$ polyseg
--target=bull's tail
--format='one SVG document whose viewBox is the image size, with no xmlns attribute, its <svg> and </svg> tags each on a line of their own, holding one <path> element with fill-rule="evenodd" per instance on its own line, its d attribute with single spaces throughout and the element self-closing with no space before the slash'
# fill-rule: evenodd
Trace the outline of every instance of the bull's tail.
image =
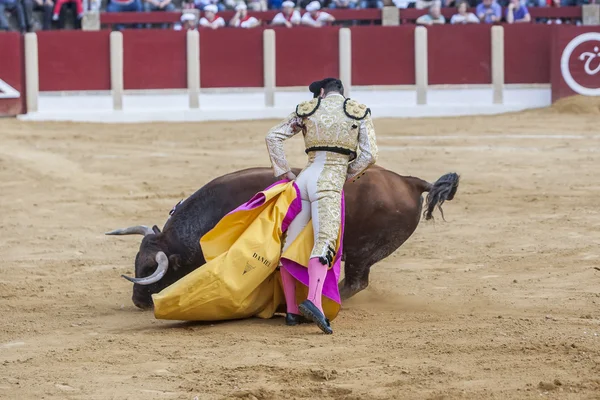
<svg viewBox="0 0 600 400">
<path fill-rule="evenodd" d="M 445 201 L 451 201 L 455 196 L 459 183 L 460 178 L 458 174 L 454 173 L 448 173 L 439 178 L 434 184 L 429 186 L 425 191 L 429 192 L 426 198 L 424 217 L 427 221 L 433 218 L 432 214 L 435 208 L 438 208 L 444 221 L 445 221 L 442 206 Z"/>
</svg>

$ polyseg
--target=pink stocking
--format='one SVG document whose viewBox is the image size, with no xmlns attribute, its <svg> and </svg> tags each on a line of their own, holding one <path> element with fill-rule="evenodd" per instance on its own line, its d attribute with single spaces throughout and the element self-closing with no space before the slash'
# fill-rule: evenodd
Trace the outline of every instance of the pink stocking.
<svg viewBox="0 0 600 400">
<path fill-rule="evenodd" d="M 294 277 L 285 269 L 285 267 L 281 266 L 280 271 L 282 282 L 283 289 L 286 301 L 287 313 L 290 313 L 300 315 L 296 301 L 296 281 Z"/>
<path fill-rule="evenodd" d="M 318 258 L 311 258 L 308 265 L 309 283 L 308 299 L 322 312 L 323 312 L 321 299 L 324 282 L 328 269 L 327 265 L 322 265 Z"/>
</svg>

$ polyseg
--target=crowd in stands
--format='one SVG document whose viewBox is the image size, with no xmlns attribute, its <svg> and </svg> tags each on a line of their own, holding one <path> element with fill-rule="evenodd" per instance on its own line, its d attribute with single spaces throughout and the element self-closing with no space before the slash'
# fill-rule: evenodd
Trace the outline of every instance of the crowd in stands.
<svg viewBox="0 0 600 400">
<path fill-rule="evenodd" d="M 297 3 L 291 0 L 103 0 L 107 4 L 101 5 L 102 0 L 0 0 L 0 30 L 10 30 L 8 15 L 12 15 L 20 32 L 34 31 L 40 29 L 64 28 L 67 13 L 73 16 L 73 27 L 79 28 L 85 10 L 113 12 L 137 12 L 182 11 L 181 23 L 175 25 L 175 29 L 194 29 L 201 27 L 216 29 L 226 27 L 253 28 L 264 24 L 247 11 L 281 10 L 268 24 L 291 27 L 302 25 L 316 27 L 332 24 L 336 19 L 324 9 L 382 8 L 384 4 L 383 0 L 297 0 Z M 586 4 L 594 0 L 391 0 L 399 8 L 407 8 L 428 9 L 428 13 L 417 19 L 416 23 L 422 25 L 445 24 L 495 23 L 499 22 L 512 23 L 525 23 L 534 22 L 555 23 L 572 22 L 558 19 L 533 21 L 527 7 L 560 7 Z M 441 12 L 441 7 L 456 7 L 456 13 L 447 21 Z M 235 10 L 235 14 L 228 22 L 218 14 L 225 10 Z M 183 1 L 177 6 L 174 1 Z M 201 15 L 198 20 L 197 13 Z"/>
<path fill-rule="evenodd" d="M 547 4 L 541 4 L 539 0 L 507 0 L 506 4 L 502 4 L 495 0 L 482 0 L 477 4 L 473 4 L 467 0 L 449 0 L 445 4 L 452 3 L 457 6 L 457 11 L 448 22 L 441 12 L 442 1 L 433 1 L 429 8 L 429 12 L 416 20 L 416 24 L 420 25 L 451 24 L 471 24 L 486 23 L 490 24 L 503 22 L 508 24 L 538 22 L 552 24 L 573 23 L 579 25 L 581 21 L 562 20 L 558 18 L 552 19 L 540 19 L 534 22 L 529 12 L 528 7 L 537 6 L 562 7 L 561 0 L 547 0 Z M 473 7 L 475 12 L 469 12 L 469 7 Z"/>
</svg>

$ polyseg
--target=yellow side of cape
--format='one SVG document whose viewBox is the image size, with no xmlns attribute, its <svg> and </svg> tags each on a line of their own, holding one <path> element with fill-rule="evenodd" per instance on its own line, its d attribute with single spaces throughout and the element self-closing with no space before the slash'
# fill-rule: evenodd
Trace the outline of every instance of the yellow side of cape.
<svg viewBox="0 0 600 400">
<path fill-rule="evenodd" d="M 212 321 L 238 319 L 250 317 L 270 318 L 285 301 L 277 268 L 281 254 L 282 242 L 282 222 L 297 193 L 291 182 L 277 185 L 262 192 L 266 198 L 262 206 L 247 210 L 239 210 L 226 216 L 209 232 L 201 238 L 200 244 L 207 263 L 153 296 L 155 317 L 160 319 L 181 320 Z M 301 252 L 312 248 L 313 239 L 310 228 L 305 230 L 294 243 L 294 248 Z M 339 305 L 331 300 L 323 303 L 326 316 L 331 320 L 336 316 L 339 310 Z M 304 258 L 287 250 L 286 257 L 301 260 L 309 256 L 310 250 Z"/>
</svg>

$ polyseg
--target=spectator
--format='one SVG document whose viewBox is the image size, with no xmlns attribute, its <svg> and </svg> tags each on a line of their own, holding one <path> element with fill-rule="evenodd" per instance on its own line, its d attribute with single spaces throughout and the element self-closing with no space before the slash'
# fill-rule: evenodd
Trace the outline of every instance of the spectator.
<svg viewBox="0 0 600 400">
<path fill-rule="evenodd" d="M 322 5 L 317 1 L 313 1 L 306 6 L 306 12 L 302 17 L 301 21 L 303 25 L 315 27 L 320 27 L 332 22 L 336 20 L 332 15 L 325 12 L 320 11 Z"/>
<path fill-rule="evenodd" d="M 360 8 L 375 8 L 382 9 L 384 5 L 384 4 L 383 0 L 361 0 L 360 3 Z"/>
<path fill-rule="evenodd" d="M 211 4 L 216 6 L 218 9 L 218 11 L 222 11 L 226 10 L 224 4 L 220 3 L 219 0 L 195 0 L 195 7 L 200 10 L 204 10 L 206 6 Z"/>
<path fill-rule="evenodd" d="M 106 9 L 107 12 L 139 12 L 143 11 L 141 0 L 109 0 Z"/>
<path fill-rule="evenodd" d="M 415 0 L 393 0 L 393 3 L 397 8 L 402 9 L 411 8 L 415 8 Z"/>
<path fill-rule="evenodd" d="M 334 9 L 352 9 L 356 8 L 356 0 L 332 0 L 330 4 L 329 3 L 329 8 Z"/>
<path fill-rule="evenodd" d="M 477 6 L 476 11 L 477 15 L 481 22 L 488 23 L 492 23 L 499 22 L 501 18 L 501 7 L 493 0 L 482 0 L 482 2 Z"/>
<path fill-rule="evenodd" d="M 181 7 L 182 11 L 185 12 L 185 10 L 191 10 L 196 9 L 196 7 L 193 0 L 184 0 L 183 2 L 182 0 Z"/>
<path fill-rule="evenodd" d="M 92 11 L 99 12 L 102 6 L 102 0 L 84 0 L 84 9 L 87 11 Z"/>
<path fill-rule="evenodd" d="M 145 11 L 149 12 L 156 11 L 175 11 L 176 7 L 172 4 L 172 0 L 145 0 L 145 4 L 144 5 Z"/>
<path fill-rule="evenodd" d="M 235 7 L 236 13 L 230 22 L 230 25 L 234 27 L 249 28 L 253 28 L 258 26 L 262 23 L 257 18 L 248 15 L 247 8 L 246 4 L 240 3 Z"/>
<path fill-rule="evenodd" d="M 453 24 L 461 24 L 478 23 L 480 22 L 476 15 L 472 13 L 468 12 L 468 1 L 462 0 L 458 5 L 458 13 L 452 16 L 450 23 Z"/>
<path fill-rule="evenodd" d="M 527 23 L 531 22 L 531 16 L 528 11 L 527 7 L 523 4 L 520 3 L 520 0 L 511 0 L 507 7 L 505 16 L 506 22 L 510 24 L 515 23 Z"/>
<path fill-rule="evenodd" d="M 299 11 L 294 9 L 294 3 L 289 0 L 282 2 L 282 11 L 275 16 L 272 21 L 270 25 L 284 25 L 289 28 L 293 27 L 295 25 L 299 25 L 301 21 L 301 16 Z"/>
<path fill-rule="evenodd" d="M 418 9 L 429 9 L 433 3 L 437 0 L 416 0 L 415 3 L 415 8 Z"/>
<path fill-rule="evenodd" d="M 145 0 L 144 6 L 145 12 L 162 11 L 167 11 L 171 12 L 176 10 L 175 6 L 172 4 L 172 0 Z M 168 25 L 167 23 L 161 24 L 162 29 L 167 29 Z M 147 29 L 153 26 L 150 24 L 146 24 Z"/>
<path fill-rule="evenodd" d="M 10 30 L 8 19 L 6 17 L 5 11 L 10 11 L 15 13 L 16 15 L 20 31 L 25 34 L 26 30 L 26 26 L 25 15 L 23 7 L 19 0 L 0 0 L 0 30 L 4 30 L 6 31 Z"/>
<path fill-rule="evenodd" d="M 36 24 L 35 19 L 33 15 L 33 11 L 41 10 L 43 13 L 42 30 L 51 30 L 52 14 L 53 6 L 54 4 L 52 0 L 24 0 L 23 4 L 25 15 L 25 17 L 29 31 L 33 31 Z"/>
<path fill-rule="evenodd" d="M 185 30 L 195 30 L 197 25 L 196 17 L 194 13 L 188 12 L 183 12 L 180 19 L 182 26 L 178 30 L 184 29 Z"/>
<path fill-rule="evenodd" d="M 267 11 L 268 9 L 267 3 L 266 0 L 248 0 L 248 8 L 253 11 Z"/>
<path fill-rule="evenodd" d="M 199 24 L 201 27 L 205 27 L 215 29 L 220 28 L 226 26 L 225 21 L 222 17 L 217 15 L 218 10 L 217 6 L 213 4 L 209 4 L 204 7 L 204 16 L 200 19 Z"/>
<path fill-rule="evenodd" d="M 429 13 L 422 16 L 417 19 L 416 22 L 417 25 L 424 25 L 445 24 L 446 21 L 445 18 L 441 13 L 441 7 L 439 2 L 435 2 L 435 3 L 431 5 L 429 9 Z"/>
<path fill-rule="evenodd" d="M 76 19 L 80 21 L 84 14 L 83 7 L 83 0 L 56 0 L 52 17 L 54 21 L 59 21 L 59 15 L 64 5 L 71 3 L 75 4 L 76 12 Z"/>
<path fill-rule="evenodd" d="M 142 5 L 141 0 L 109 0 L 106 9 L 107 12 L 141 12 L 143 9 Z M 119 24 L 115 25 L 115 29 L 119 30 L 123 30 L 123 25 Z M 136 24 L 136 28 L 141 28 L 141 24 Z"/>
</svg>

